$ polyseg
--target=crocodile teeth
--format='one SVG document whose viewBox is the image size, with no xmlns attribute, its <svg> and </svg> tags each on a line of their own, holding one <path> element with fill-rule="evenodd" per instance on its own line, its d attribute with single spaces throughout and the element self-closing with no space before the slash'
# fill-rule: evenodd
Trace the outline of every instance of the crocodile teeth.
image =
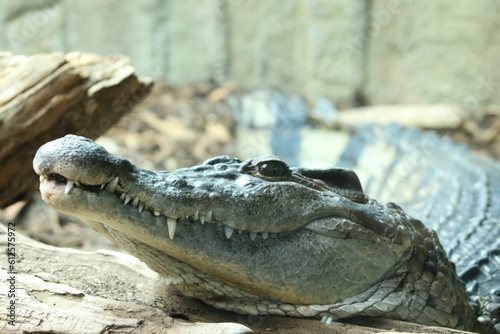
<svg viewBox="0 0 500 334">
<path fill-rule="evenodd" d="M 136 197 L 132 202 L 131 204 L 135 207 L 137 207 L 139 203 L 139 198 Z"/>
<path fill-rule="evenodd" d="M 73 187 L 74 186 L 74 182 L 69 180 L 67 180 L 67 181 L 64 192 L 66 194 L 68 194 Z"/>
<path fill-rule="evenodd" d="M 267 239 L 269 234 L 267 233 L 269 232 L 262 232 L 262 237 L 264 240 Z"/>
<path fill-rule="evenodd" d="M 128 204 L 131 199 L 131 196 L 127 194 L 126 194 L 124 202 L 125 205 Z"/>
<path fill-rule="evenodd" d="M 120 196 L 120 200 L 124 201 L 125 199 L 125 195 L 126 197 L 125 193 L 122 193 Z"/>
<path fill-rule="evenodd" d="M 153 209 L 153 214 L 156 216 L 160 216 L 160 212 L 157 210 Z"/>
<path fill-rule="evenodd" d="M 170 239 L 173 239 L 175 234 L 177 224 L 177 220 L 175 218 L 167 217 L 167 224 L 169 236 Z"/>
<path fill-rule="evenodd" d="M 199 216 L 201 224 L 204 224 L 205 222 L 205 215 L 201 215 L 201 213 Z"/>
<path fill-rule="evenodd" d="M 212 210 L 210 210 L 207 214 L 205 218 L 206 218 L 206 222 L 210 223 L 212 219 Z"/>
<path fill-rule="evenodd" d="M 144 208 L 145 205 L 144 202 L 140 201 L 138 205 L 138 208 L 139 212 L 142 212 Z"/>
<path fill-rule="evenodd" d="M 193 218 L 195 221 L 199 219 L 199 210 L 196 210 L 196 211 Z"/>
<path fill-rule="evenodd" d="M 114 193 L 119 180 L 119 177 L 117 176 L 106 185 L 105 184 L 104 190 L 108 191 L 109 192 Z"/>
<path fill-rule="evenodd" d="M 234 231 L 234 229 L 228 226 L 225 226 L 224 228 L 224 232 L 227 239 L 230 239 Z"/>
<path fill-rule="evenodd" d="M 257 236 L 257 233 L 255 232 L 250 232 L 249 235 L 250 233 L 250 238 L 253 242 L 256 238 Z"/>
</svg>

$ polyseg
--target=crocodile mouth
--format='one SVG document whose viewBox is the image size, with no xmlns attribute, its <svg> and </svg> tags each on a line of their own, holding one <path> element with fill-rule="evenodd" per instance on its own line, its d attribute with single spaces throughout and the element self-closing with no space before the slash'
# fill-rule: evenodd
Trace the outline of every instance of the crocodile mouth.
<svg viewBox="0 0 500 334">
<path fill-rule="evenodd" d="M 178 224 L 199 223 L 203 226 L 205 223 L 215 225 L 216 229 L 220 229 L 225 238 L 229 239 L 233 236 L 235 232 L 239 234 L 246 233 L 252 242 L 259 238 L 266 240 L 272 232 L 257 232 L 234 228 L 226 225 L 215 218 L 212 210 L 201 211 L 198 209 L 181 217 L 171 217 L 160 209 L 148 205 L 146 201 L 141 199 L 126 192 L 119 184 L 120 178 L 117 176 L 110 181 L 99 185 L 91 185 L 75 180 L 71 180 L 60 174 L 54 173 L 49 173 L 39 176 L 42 198 L 47 202 L 64 211 L 64 208 L 58 206 L 58 202 L 62 202 L 65 197 L 69 197 L 75 192 L 80 191 L 87 194 L 87 198 L 92 192 L 102 200 L 104 196 L 114 200 L 119 199 L 123 206 L 144 215 L 149 214 L 158 222 L 164 221 L 168 231 L 169 239 L 174 239 L 177 229 Z"/>
</svg>

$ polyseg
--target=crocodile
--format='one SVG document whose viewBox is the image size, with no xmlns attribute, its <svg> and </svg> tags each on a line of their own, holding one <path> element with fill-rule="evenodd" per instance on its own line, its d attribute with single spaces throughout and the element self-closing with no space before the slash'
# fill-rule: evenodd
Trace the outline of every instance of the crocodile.
<svg viewBox="0 0 500 334">
<path fill-rule="evenodd" d="M 385 177 L 379 177 L 379 190 L 391 186 L 391 172 L 399 182 L 406 179 L 409 186 L 397 185 L 390 194 L 414 192 L 399 197 L 405 208 L 395 203 L 376 200 L 363 189 L 359 177 L 351 168 L 360 161 L 361 152 L 371 145 L 372 137 L 356 136 L 347 146 L 340 167 L 322 168 L 292 167 L 276 156 L 262 156 L 243 161 L 229 156 L 214 157 L 199 165 L 169 172 L 140 169 L 127 160 L 111 154 L 98 144 L 84 137 L 68 135 L 42 145 L 34 156 L 33 166 L 40 179 L 40 191 L 45 202 L 60 211 L 77 217 L 144 262 L 184 294 L 218 308 L 249 315 L 273 315 L 321 318 L 325 323 L 349 317 L 384 317 L 430 325 L 490 333 L 500 332 L 497 325 L 500 263 L 498 235 L 500 172 L 499 164 L 475 156 L 450 144 L 442 144 L 443 151 L 433 149 L 435 141 L 416 148 L 417 152 L 430 152 L 420 161 L 413 156 L 408 166 L 435 166 L 428 172 L 433 175 L 462 161 L 457 176 L 449 177 L 444 191 L 436 186 L 436 177 L 426 177 L 410 168 L 396 173 L 398 158 L 392 157 L 384 167 Z M 413 143 L 415 138 L 404 132 L 388 135 L 386 146 L 401 156 L 403 143 Z M 432 228 L 458 237 L 442 245 L 436 232 L 424 224 L 435 223 Z M 478 171 L 472 187 L 465 189 L 459 187 L 461 178 L 467 185 L 469 175 L 465 171 Z M 365 184 L 376 194 L 376 185 L 371 178 L 377 175 L 373 166 Z M 469 220 L 477 224 L 473 231 L 465 224 Z M 482 298 L 475 296 L 486 291 L 491 296 Z M 477 238 L 475 230 L 486 231 Z M 435 203 L 437 197 L 443 204 Z"/>
</svg>

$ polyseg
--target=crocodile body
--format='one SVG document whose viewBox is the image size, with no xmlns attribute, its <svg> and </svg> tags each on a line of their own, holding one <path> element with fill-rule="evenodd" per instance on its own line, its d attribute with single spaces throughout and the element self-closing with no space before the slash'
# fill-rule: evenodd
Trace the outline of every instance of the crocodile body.
<svg viewBox="0 0 500 334">
<path fill-rule="evenodd" d="M 500 294 L 500 163 L 478 157 L 464 147 L 443 139 L 433 133 L 424 133 L 416 130 L 405 130 L 399 127 L 373 128 L 369 127 L 353 137 L 337 161 L 337 165 L 355 169 L 364 182 L 365 190 L 370 196 L 382 201 L 394 201 L 403 207 L 407 213 L 422 220 L 426 226 L 436 231 L 449 258 L 456 266 L 458 274 L 467 284 L 469 292 L 477 295 Z"/>
<path fill-rule="evenodd" d="M 424 324 L 495 333 L 494 326 L 499 279 L 498 233 L 500 169 L 495 163 L 477 158 L 451 144 L 424 138 L 415 144 L 411 132 L 392 133 L 384 129 L 383 134 L 357 135 L 349 142 L 338 164 L 354 168 L 362 168 L 364 156 L 372 164 L 363 177 L 366 188 L 364 193 L 356 174 L 349 169 L 341 168 L 318 169 L 292 168 L 277 157 L 261 157 L 243 161 L 227 156 L 212 158 L 201 165 L 170 172 L 155 172 L 137 168 L 128 161 L 110 154 L 100 146 L 83 137 L 67 136 L 46 144 L 40 148 L 34 160 L 34 169 L 40 176 L 42 197 L 48 204 L 61 211 L 80 218 L 95 229 L 142 260 L 185 294 L 220 308 L 251 315 L 266 314 L 333 319 L 360 316 L 395 318 Z M 389 157 L 375 168 L 369 154 L 381 150 Z M 491 294 L 484 302 L 471 302 L 470 294 Z M 391 202 L 385 204 L 372 198 L 397 200 L 405 209 Z M 443 235 L 444 248 L 429 225 Z M 381 145 L 373 145 L 373 138 L 382 138 Z M 458 267 L 448 260 L 447 252 Z"/>
</svg>

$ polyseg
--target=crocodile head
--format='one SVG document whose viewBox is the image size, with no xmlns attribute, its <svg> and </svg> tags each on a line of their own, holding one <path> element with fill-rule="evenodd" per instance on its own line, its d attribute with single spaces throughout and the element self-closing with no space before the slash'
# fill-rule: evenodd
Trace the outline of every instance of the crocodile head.
<svg viewBox="0 0 500 334">
<path fill-rule="evenodd" d="M 364 195 L 356 174 L 349 170 L 292 168 L 277 157 L 262 157 L 243 161 L 226 156 L 213 158 L 200 165 L 171 172 L 154 172 L 138 168 L 126 160 L 110 154 L 102 147 L 86 138 L 69 135 L 41 146 L 34 159 L 34 169 L 40 176 L 40 191 L 45 202 L 56 209 L 79 218 L 110 239 L 138 257 L 180 289 L 184 294 L 198 298 L 214 306 L 246 314 L 273 314 L 299 316 L 326 316 L 336 318 L 355 316 L 383 316 L 446 326 L 458 326 L 467 315 L 465 289 L 454 273 L 434 233 L 407 215 L 396 204 L 382 204 Z M 426 309 L 438 310 L 436 315 Z M 452 314 L 458 310 L 462 315 Z"/>
</svg>

